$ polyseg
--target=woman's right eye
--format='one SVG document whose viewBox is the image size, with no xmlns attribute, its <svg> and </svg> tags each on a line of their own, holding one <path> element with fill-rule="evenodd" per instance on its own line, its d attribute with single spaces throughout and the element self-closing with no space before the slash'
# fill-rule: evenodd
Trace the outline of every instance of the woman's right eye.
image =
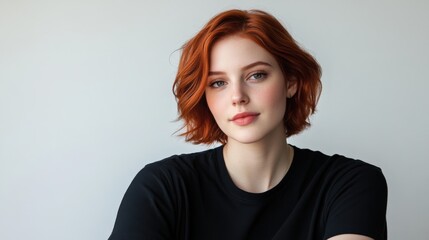
<svg viewBox="0 0 429 240">
<path fill-rule="evenodd" d="M 223 81 L 218 81 L 220 80 L 211 82 L 209 86 L 213 88 L 219 88 L 225 85 L 226 83 Z"/>
</svg>

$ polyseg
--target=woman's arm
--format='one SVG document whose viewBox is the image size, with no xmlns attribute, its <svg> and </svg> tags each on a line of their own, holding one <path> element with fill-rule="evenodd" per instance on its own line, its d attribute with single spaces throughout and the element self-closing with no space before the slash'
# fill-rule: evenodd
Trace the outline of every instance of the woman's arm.
<svg viewBox="0 0 429 240">
<path fill-rule="evenodd" d="M 354 234 L 342 234 L 330 238 L 327 240 L 373 240 L 375 239 L 366 236 Z"/>
</svg>

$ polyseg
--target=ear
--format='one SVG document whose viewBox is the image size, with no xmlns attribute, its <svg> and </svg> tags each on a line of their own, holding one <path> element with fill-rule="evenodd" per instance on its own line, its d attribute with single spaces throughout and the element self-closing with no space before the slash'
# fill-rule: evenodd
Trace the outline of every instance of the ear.
<svg viewBox="0 0 429 240">
<path fill-rule="evenodd" d="M 297 90 L 297 80 L 294 78 L 289 78 L 291 79 L 287 79 L 286 86 L 286 94 L 287 98 L 291 98 L 296 94 Z"/>
</svg>

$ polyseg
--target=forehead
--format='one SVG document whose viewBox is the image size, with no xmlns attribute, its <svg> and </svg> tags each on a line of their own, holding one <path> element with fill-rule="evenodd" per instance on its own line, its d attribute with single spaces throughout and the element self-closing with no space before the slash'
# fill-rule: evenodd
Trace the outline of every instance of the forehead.
<svg viewBox="0 0 429 240">
<path fill-rule="evenodd" d="M 273 55 L 265 49 L 253 41 L 253 40 L 236 35 L 232 35 L 221 39 L 214 44 L 211 51 L 210 56 L 210 70 L 213 71 L 226 69 L 233 68 L 240 68 L 259 61 L 268 63 L 273 66 L 277 66 L 277 63 Z"/>
</svg>

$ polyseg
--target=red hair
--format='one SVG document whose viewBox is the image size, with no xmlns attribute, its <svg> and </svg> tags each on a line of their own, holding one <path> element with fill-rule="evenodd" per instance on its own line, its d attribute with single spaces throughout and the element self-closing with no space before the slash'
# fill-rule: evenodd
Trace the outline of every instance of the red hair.
<svg viewBox="0 0 429 240">
<path fill-rule="evenodd" d="M 210 144 L 216 141 L 223 143 L 227 143 L 227 137 L 218 126 L 208 107 L 204 94 L 209 70 L 211 49 L 215 42 L 224 37 L 235 34 L 252 40 L 273 55 L 281 68 L 286 82 L 290 81 L 297 85 L 297 91 L 295 95 L 288 99 L 284 119 L 284 124 L 287 137 L 298 133 L 310 125 L 308 118 L 314 113 L 321 89 L 321 68 L 315 59 L 308 53 L 300 47 L 278 20 L 268 13 L 258 10 L 230 10 L 221 13 L 210 20 L 199 33 L 198 33 L 183 46 L 177 74 L 173 86 L 173 92 L 176 98 L 178 106 L 179 118 L 183 120 L 186 131 L 180 135 L 185 136 L 186 140 L 197 144 L 201 143 Z"/>
</svg>

